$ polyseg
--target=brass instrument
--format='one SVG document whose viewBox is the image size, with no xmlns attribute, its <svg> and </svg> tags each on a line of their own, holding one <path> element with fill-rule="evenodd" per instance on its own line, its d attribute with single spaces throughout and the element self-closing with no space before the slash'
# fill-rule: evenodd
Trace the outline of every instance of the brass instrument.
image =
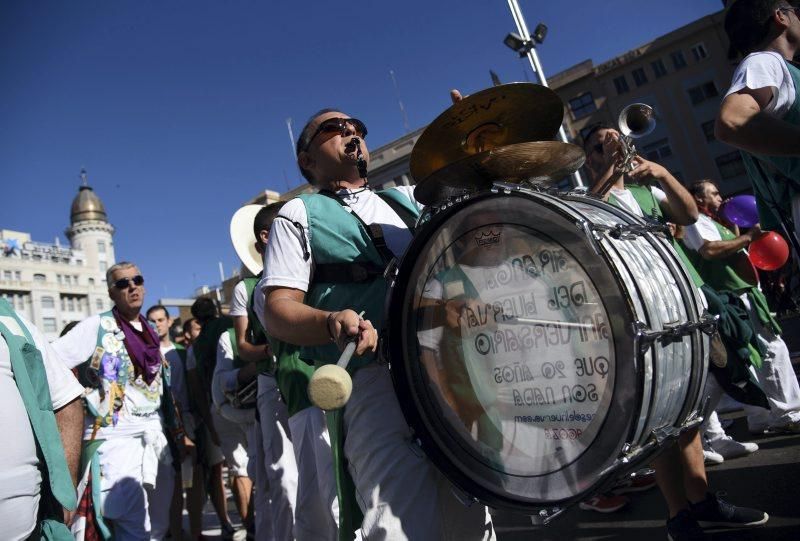
<svg viewBox="0 0 800 541">
<path fill-rule="evenodd" d="M 654 109 L 649 105 L 642 103 L 634 103 L 627 106 L 620 112 L 617 122 L 620 134 L 619 140 L 621 147 L 621 160 L 614 173 L 595 193 L 604 196 L 622 175 L 630 172 L 635 168 L 634 161 L 637 155 L 637 150 L 634 144 L 634 139 L 638 139 L 646 136 L 653 132 L 656 126 L 656 118 Z"/>
</svg>

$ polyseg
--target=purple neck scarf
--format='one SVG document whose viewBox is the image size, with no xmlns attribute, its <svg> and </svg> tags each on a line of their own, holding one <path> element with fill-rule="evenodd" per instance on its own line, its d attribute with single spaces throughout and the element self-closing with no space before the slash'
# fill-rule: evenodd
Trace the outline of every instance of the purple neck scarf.
<svg viewBox="0 0 800 541">
<path fill-rule="evenodd" d="M 115 306 L 112 311 L 119 326 L 124 334 L 124 344 L 131 360 L 138 372 L 149 386 L 160 370 L 162 362 L 158 338 L 148 322 L 139 314 L 138 319 L 142 325 L 142 332 L 137 331 L 126 318 L 122 318 L 118 310 Z"/>
</svg>

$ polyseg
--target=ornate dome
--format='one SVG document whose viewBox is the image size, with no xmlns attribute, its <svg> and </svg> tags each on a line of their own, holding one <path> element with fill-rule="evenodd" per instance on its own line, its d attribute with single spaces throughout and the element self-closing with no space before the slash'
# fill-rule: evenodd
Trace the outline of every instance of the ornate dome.
<svg viewBox="0 0 800 541">
<path fill-rule="evenodd" d="M 107 222 L 108 218 L 103 204 L 99 198 L 92 189 L 86 182 L 86 172 L 82 171 L 82 177 L 83 183 L 72 203 L 71 208 L 70 220 L 72 224 L 82 221 L 93 220 L 98 220 Z"/>
</svg>

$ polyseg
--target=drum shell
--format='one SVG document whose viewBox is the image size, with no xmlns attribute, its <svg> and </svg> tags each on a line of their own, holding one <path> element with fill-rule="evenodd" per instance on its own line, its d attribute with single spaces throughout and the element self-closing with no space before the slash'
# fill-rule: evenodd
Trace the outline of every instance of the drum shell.
<svg viewBox="0 0 800 541">
<path fill-rule="evenodd" d="M 634 467 L 657 451 L 653 430 L 671 435 L 697 413 L 707 364 L 707 344 L 700 335 L 687 338 L 693 353 L 690 383 L 679 405 L 663 408 L 655 420 L 651 418 L 653 400 L 659 401 L 660 355 L 656 345 L 639 352 L 639 330 L 633 323 L 639 321 L 648 322 L 647 306 L 636 302 L 638 280 L 620 261 L 619 241 L 592 229 L 595 222 L 613 222 L 621 224 L 643 224 L 642 220 L 610 205 L 584 196 L 564 197 L 518 189 L 508 191 L 498 190 L 451 202 L 439 211 L 431 213 L 399 266 L 395 283 L 388 294 L 387 310 L 396 317 L 385 320 L 393 323 L 386 330 L 386 350 L 391 361 L 393 379 L 403 411 L 425 450 L 440 470 L 466 492 L 491 506 L 525 511 L 577 501 Z M 594 265 L 605 268 L 616 290 L 606 292 L 605 297 L 617 360 L 628 358 L 631 364 L 628 370 L 620 372 L 614 384 L 613 395 L 619 403 L 611 405 L 597 441 L 611 450 L 600 465 L 595 465 L 591 479 L 571 480 L 570 490 L 553 490 L 552 494 L 499 489 L 493 484 L 491 471 L 481 478 L 481 465 L 454 450 L 457 445 L 450 437 L 442 435 L 447 429 L 441 419 L 437 421 L 434 410 L 425 395 L 426 375 L 406 357 L 418 346 L 414 342 L 414 322 L 396 315 L 411 308 L 414 275 L 420 275 L 420 258 L 432 238 L 443 225 L 492 198 L 498 198 L 512 205 L 525 201 L 568 224 L 561 232 L 581 244 L 580 251 L 594 254 Z M 666 240 L 649 233 L 636 242 L 647 244 L 649 252 L 659 254 L 685 298 L 687 319 L 699 317 L 699 300 L 685 270 Z M 546 474 L 521 481 L 515 475 L 499 484 L 531 486 L 552 483 Z"/>
</svg>

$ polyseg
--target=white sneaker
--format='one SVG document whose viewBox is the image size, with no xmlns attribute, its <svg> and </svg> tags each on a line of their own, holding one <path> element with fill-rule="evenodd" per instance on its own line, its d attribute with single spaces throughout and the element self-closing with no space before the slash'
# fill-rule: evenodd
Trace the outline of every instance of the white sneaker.
<svg viewBox="0 0 800 541">
<path fill-rule="evenodd" d="M 759 449 L 758 445 L 753 442 L 739 442 L 729 437 L 726 437 L 715 441 L 711 445 L 713 451 L 720 455 L 725 459 L 731 459 L 749 455 L 753 453 Z"/>
<path fill-rule="evenodd" d="M 718 453 L 713 450 L 708 450 L 704 449 L 703 451 L 705 464 L 710 465 L 718 465 L 723 463 L 725 459 L 722 455 Z"/>
</svg>

